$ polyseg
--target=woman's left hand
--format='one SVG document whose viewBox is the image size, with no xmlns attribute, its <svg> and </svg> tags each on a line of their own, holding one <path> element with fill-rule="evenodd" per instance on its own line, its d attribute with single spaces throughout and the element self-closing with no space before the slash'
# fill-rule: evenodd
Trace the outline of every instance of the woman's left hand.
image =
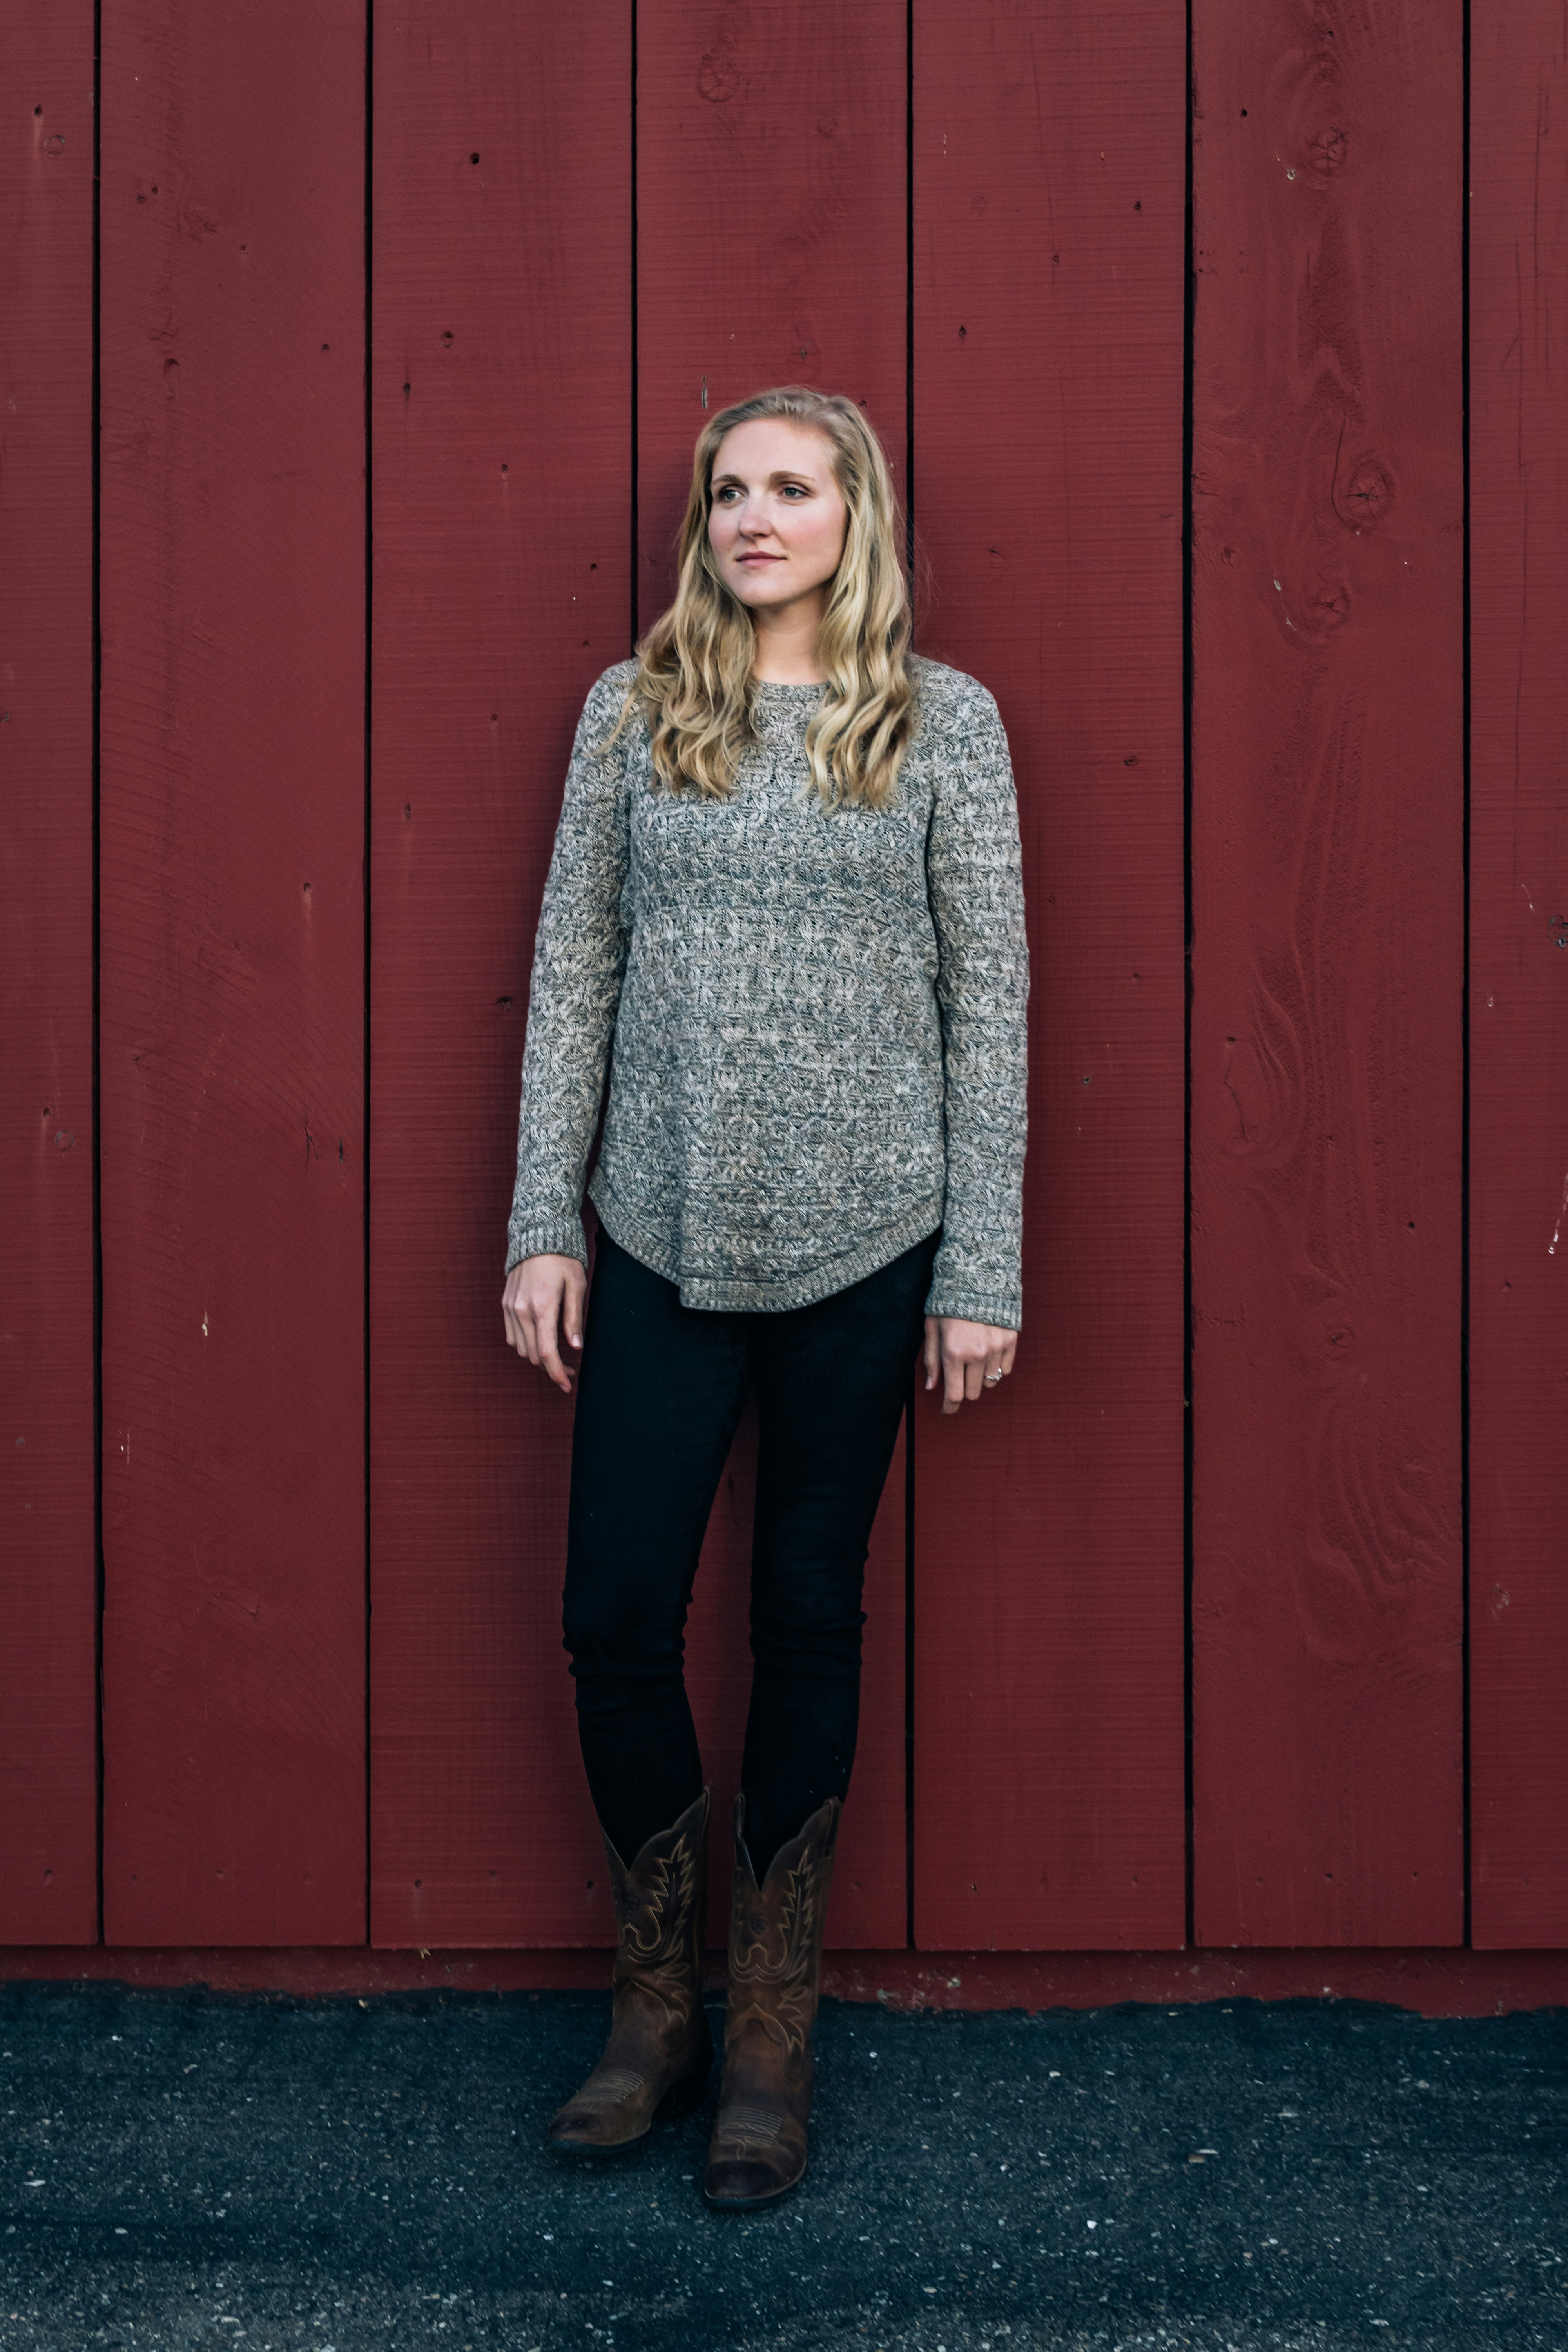
<svg viewBox="0 0 1568 2352">
<path fill-rule="evenodd" d="M 960 1318 L 926 1317 L 923 1355 L 926 1388 L 929 1392 L 942 1378 L 943 1391 L 942 1409 L 944 1414 L 956 1413 L 963 1401 L 975 1401 L 1007 1376 L 1013 1369 L 1018 1336 L 1016 1330 Z"/>
</svg>

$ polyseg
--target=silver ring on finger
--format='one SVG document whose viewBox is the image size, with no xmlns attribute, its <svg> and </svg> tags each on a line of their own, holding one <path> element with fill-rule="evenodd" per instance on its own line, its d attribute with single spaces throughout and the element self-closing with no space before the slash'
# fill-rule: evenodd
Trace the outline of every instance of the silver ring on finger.
<svg viewBox="0 0 1568 2352">
<path fill-rule="evenodd" d="M 994 1385 L 998 1383 L 1004 1375 L 999 1371 L 984 1375 L 984 1381 L 986 1385 Z"/>
</svg>

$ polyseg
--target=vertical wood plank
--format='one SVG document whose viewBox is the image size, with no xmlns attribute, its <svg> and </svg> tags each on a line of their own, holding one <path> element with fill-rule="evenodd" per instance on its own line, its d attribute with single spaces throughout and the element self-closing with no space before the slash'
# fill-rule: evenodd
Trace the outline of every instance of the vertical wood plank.
<svg viewBox="0 0 1568 2352">
<path fill-rule="evenodd" d="M 102 12 L 101 385 L 101 1016 L 104 1477 L 105 1935 L 113 1943 L 335 1943 L 364 1936 L 363 1182 L 364 11 L 348 0 L 283 0 L 268 11 L 191 11 L 169 0 L 109 0 Z"/>
<path fill-rule="evenodd" d="M 802 0 L 786 9 L 715 11 L 710 0 L 640 0 L 637 15 L 638 626 L 647 626 L 674 592 L 672 550 L 689 478 L 692 444 L 707 412 L 770 384 L 799 381 L 855 396 L 879 431 L 901 488 L 906 444 L 906 11 L 902 0 L 867 0 L 848 13 L 826 0 Z M 868 1569 L 860 1741 L 840 1845 L 826 1940 L 837 1947 L 902 1944 L 906 1935 L 903 1665 L 904 1528 L 901 1451 L 875 1527 Z M 706 1761 L 719 1791 L 712 1853 L 714 1939 L 727 1934 L 731 1795 L 737 1780 L 751 1667 L 746 1625 L 751 1555 L 752 1439 L 742 1433 L 705 1546 L 689 1638 L 690 1686 Z"/>
<path fill-rule="evenodd" d="M 1196 1933 L 1203 1943 L 1435 1945 L 1462 1930 L 1459 1434 L 1462 891 L 1461 58 L 1459 7 L 1200 0 L 1194 14 L 1195 331 L 1194 500 L 1193 904 L 1194 1737 Z"/>
<path fill-rule="evenodd" d="M 1568 1594 L 1561 1567 L 1568 1504 L 1568 468 L 1563 380 L 1552 347 L 1568 331 L 1568 71 L 1560 11 L 1536 0 L 1503 11 L 1476 11 L 1472 26 L 1470 121 L 1471 910 L 1470 1277 L 1472 1941 L 1481 1948 L 1568 1945 Z"/>
<path fill-rule="evenodd" d="M 97 1935 L 96 1674 L 92 1031 L 93 1007 L 92 748 L 93 8 L 80 0 L 27 0 L 0 26 L 0 86 L 8 93 L 0 155 L 4 463 L 0 469 L 0 760 L 4 780 L 5 921 L 0 926 L 0 1000 L 5 1003 L 7 1082 L 0 1137 L 0 1941 L 89 1942 Z"/>
<path fill-rule="evenodd" d="M 1025 1324 L 1015 1375 L 998 1394 L 946 1423 L 923 1396 L 916 1414 L 916 1941 L 924 1948 L 1165 1947 L 1183 1939 L 1183 816 L 1181 530 L 1184 81 L 1183 10 L 1169 0 L 917 2 L 914 17 L 915 516 L 937 587 L 928 648 L 980 677 L 998 697 L 1018 777 L 1032 961 L 1031 1134 L 1026 1183 Z"/>
<path fill-rule="evenodd" d="M 613 1937 L 603 1857 L 582 1773 L 560 1618 L 571 1405 L 503 1347 L 500 1304 L 531 948 L 574 724 L 591 681 L 629 649 L 631 469 L 631 63 L 629 0 L 550 10 L 479 0 L 460 11 L 425 0 L 376 25 L 374 173 L 373 1171 L 371 1231 L 373 1939 L 379 1944 L 568 1945 Z"/>
</svg>

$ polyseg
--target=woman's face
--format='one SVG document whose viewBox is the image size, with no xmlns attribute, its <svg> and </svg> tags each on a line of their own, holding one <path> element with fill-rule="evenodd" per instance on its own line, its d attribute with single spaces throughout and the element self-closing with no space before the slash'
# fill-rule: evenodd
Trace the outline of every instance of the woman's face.
<svg viewBox="0 0 1568 2352">
<path fill-rule="evenodd" d="M 845 502 L 833 469 L 831 442 L 818 430 L 784 419 L 755 419 L 731 429 L 718 447 L 713 463 L 709 538 L 720 574 L 738 600 L 754 611 L 776 609 L 819 593 L 834 574 L 844 549 L 847 518 Z"/>
</svg>

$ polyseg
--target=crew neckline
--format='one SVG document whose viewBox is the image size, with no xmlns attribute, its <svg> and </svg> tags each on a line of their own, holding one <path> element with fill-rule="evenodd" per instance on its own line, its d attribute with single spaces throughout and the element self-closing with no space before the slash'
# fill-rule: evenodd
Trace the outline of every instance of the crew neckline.
<svg viewBox="0 0 1568 2352">
<path fill-rule="evenodd" d="M 755 690 L 767 693 L 797 694 L 819 694 L 827 681 L 797 682 L 764 680 L 754 678 L 752 682 Z"/>
</svg>

